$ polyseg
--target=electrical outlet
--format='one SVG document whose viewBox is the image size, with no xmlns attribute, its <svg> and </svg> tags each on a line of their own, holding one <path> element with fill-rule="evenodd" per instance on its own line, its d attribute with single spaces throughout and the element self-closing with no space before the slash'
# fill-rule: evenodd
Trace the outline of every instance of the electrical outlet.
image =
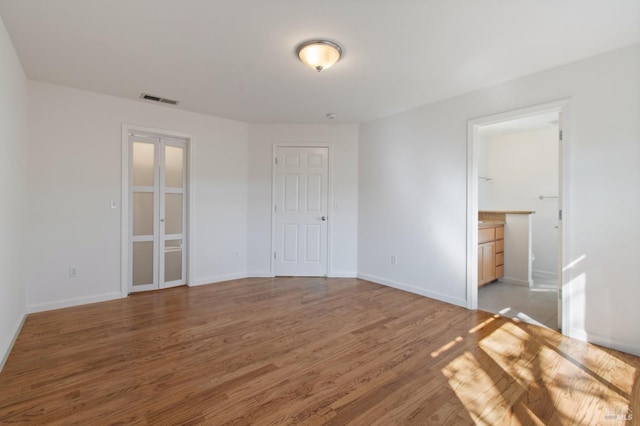
<svg viewBox="0 0 640 426">
<path fill-rule="evenodd" d="M 235 257 L 239 257 L 239 252 L 237 249 L 234 253 Z"/>
<path fill-rule="evenodd" d="M 78 277 L 78 272 L 79 274 L 78 267 L 71 266 L 73 267 L 69 267 L 69 278 L 74 278 Z"/>
<path fill-rule="evenodd" d="M 397 256 L 393 255 L 391 257 L 391 264 L 393 265 L 397 265 Z"/>
</svg>

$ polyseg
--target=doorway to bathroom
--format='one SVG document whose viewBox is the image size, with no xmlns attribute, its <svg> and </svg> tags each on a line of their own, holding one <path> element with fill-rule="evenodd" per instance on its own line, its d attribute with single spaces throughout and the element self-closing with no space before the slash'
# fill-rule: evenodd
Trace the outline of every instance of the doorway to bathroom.
<svg viewBox="0 0 640 426">
<path fill-rule="evenodd" d="M 562 125 L 566 107 L 565 102 L 561 102 L 480 119 L 469 123 L 471 177 L 476 178 L 469 184 L 471 193 L 469 227 L 476 235 L 469 235 L 470 268 L 476 273 L 472 283 L 468 281 L 469 299 L 479 309 L 554 329 L 562 329 L 562 266 L 563 240 L 562 211 L 564 191 Z M 487 235 L 495 226 L 494 241 L 487 241 Z"/>
</svg>

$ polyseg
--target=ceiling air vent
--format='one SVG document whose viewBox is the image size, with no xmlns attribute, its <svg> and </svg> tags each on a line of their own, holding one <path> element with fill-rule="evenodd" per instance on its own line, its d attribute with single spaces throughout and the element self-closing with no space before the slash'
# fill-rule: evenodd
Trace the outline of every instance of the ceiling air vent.
<svg viewBox="0 0 640 426">
<path fill-rule="evenodd" d="M 160 97 L 144 93 L 142 93 L 140 97 L 143 99 L 172 105 L 176 105 L 179 103 L 178 101 Z"/>
</svg>

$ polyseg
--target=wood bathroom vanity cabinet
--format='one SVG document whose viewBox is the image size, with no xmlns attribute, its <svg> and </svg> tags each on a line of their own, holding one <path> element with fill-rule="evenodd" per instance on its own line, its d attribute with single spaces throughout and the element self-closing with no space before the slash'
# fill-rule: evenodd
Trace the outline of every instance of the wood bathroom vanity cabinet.
<svg viewBox="0 0 640 426">
<path fill-rule="evenodd" d="M 504 222 L 498 221 L 484 221 L 479 223 L 478 234 L 478 282 L 479 288 L 487 284 L 504 276 Z"/>
</svg>

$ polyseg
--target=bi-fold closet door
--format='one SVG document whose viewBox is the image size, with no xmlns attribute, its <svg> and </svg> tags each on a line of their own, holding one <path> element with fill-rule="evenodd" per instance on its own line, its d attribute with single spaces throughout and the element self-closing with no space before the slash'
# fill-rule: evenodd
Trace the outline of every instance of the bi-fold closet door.
<svg viewBox="0 0 640 426">
<path fill-rule="evenodd" d="M 187 145 L 185 140 L 161 136 L 129 135 L 129 144 L 129 292 L 133 292 L 164 288 L 186 284 L 187 245 L 186 240 L 187 157 L 186 153 Z"/>
</svg>

